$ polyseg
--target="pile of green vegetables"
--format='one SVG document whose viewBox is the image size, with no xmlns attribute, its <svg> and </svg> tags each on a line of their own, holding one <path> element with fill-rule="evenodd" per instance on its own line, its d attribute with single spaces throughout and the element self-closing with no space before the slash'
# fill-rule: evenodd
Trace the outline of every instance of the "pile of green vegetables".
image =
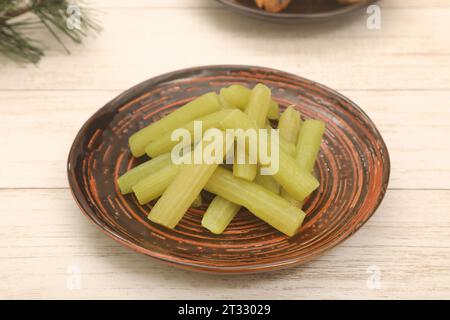
<svg viewBox="0 0 450 320">
<path fill-rule="evenodd" d="M 301 208 L 304 200 L 320 186 L 312 172 L 319 152 L 325 126 L 324 122 L 312 119 L 302 120 L 300 113 L 291 106 L 280 115 L 278 103 L 272 99 L 271 89 L 262 84 L 258 84 L 252 90 L 238 84 L 220 90 L 220 94 L 210 92 L 195 99 L 160 120 L 133 134 L 128 141 L 132 154 L 137 157 L 147 154 L 151 159 L 125 173 L 117 181 L 120 191 L 124 194 L 133 193 L 141 205 L 159 198 L 147 216 L 151 221 L 170 228 L 174 228 L 189 208 L 202 202 L 200 194 L 203 189 L 216 195 L 202 218 L 202 226 L 216 234 L 222 233 L 243 206 L 256 216 L 288 236 L 294 236 L 304 220 L 305 214 Z M 279 138 L 279 171 L 272 176 L 259 174 L 257 169 L 260 164 L 234 164 L 231 171 L 227 166 L 217 164 L 174 164 L 171 159 L 171 150 L 178 143 L 170 139 L 174 129 L 183 128 L 194 134 L 194 123 L 197 119 L 202 121 L 203 129 L 216 128 L 221 130 L 232 129 L 272 129 L 271 120 L 278 120 Z"/>
</svg>

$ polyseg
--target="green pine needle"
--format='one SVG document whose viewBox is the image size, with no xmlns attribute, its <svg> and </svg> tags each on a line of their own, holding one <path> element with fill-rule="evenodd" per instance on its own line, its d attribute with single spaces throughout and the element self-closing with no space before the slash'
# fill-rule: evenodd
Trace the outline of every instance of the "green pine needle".
<svg viewBox="0 0 450 320">
<path fill-rule="evenodd" d="M 41 44 L 26 35 L 27 30 L 33 29 L 43 26 L 54 37 L 67 53 L 70 53 L 65 44 L 63 37 L 67 38 L 76 43 L 81 43 L 83 39 L 87 34 L 89 30 L 100 31 L 99 25 L 93 17 L 94 13 L 82 5 L 81 1 L 53 0 L 0 0 L 0 54 L 19 62 L 25 62 L 38 63 L 44 54 Z"/>
</svg>

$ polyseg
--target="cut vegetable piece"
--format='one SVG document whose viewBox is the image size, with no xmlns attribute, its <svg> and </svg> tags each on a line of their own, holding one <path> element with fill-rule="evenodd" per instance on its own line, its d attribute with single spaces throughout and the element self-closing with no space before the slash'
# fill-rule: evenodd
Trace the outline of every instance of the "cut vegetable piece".
<svg viewBox="0 0 450 320">
<path fill-rule="evenodd" d="M 219 127 L 221 120 L 233 111 L 231 110 L 222 110 L 220 111 L 206 115 L 202 117 L 189 122 L 180 127 L 180 129 L 185 129 L 190 133 L 191 139 L 191 144 L 194 143 L 194 121 L 201 121 L 202 127 L 203 132 L 211 128 Z M 180 141 L 172 141 L 171 135 L 173 131 L 168 131 L 161 136 L 157 139 L 151 142 L 146 146 L 145 150 L 148 156 L 153 157 L 166 152 L 170 153 L 172 151 L 173 147 L 177 145 Z"/>
<path fill-rule="evenodd" d="M 280 150 L 282 150 L 289 155 L 293 157 L 295 156 L 296 152 L 296 145 L 292 143 L 288 142 L 288 141 L 281 137 L 279 137 L 279 144 Z"/>
<path fill-rule="evenodd" d="M 173 181 L 165 191 L 155 205 L 149 214 L 147 218 L 154 222 L 170 228 L 174 228 L 182 218 L 186 211 L 192 204 L 206 184 L 218 166 L 218 162 L 209 164 L 205 163 L 197 164 L 193 162 L 192 164 L 184 164 L 180 165 L 179 172 Z M 194 149 L 193 154 L 197 153 L 197 150 L 202 151 L 203 147 L 200 145 Z M 203 146 L 214 142 L 207 142 L 203 141 Z"/>
<path fill-rule="evenodd" d="M 297 162 L 299 166 L 309 172 L 312 172 L 319 152 L 321 143 L 325 128 L 324 122 L 316 120 L 307 120 L 303 122 L 299 135 L 297 144 L 296 157 Z"/>
<path fill-rule="evenodd" d="M 238 109 L 234 109 L 225 116 L 220 123 L 220 128 L 224 130 L 229 129 L 240 129 L 244 130 L 252 129 L 257 130 L 261 127 L 257 127 L 254 121 L 250 117 L 250 116 Z M 262 128 L 271 129 L 272 127 L 266 122 Z"/>
<path fill-rule="evenodd" d="M 291 204 L 296 206 L 302 208 L 303 204 L 304 201 L 299 201 L 295 199 L 286 192 L 286 190 L 282 189 L 281 190 L 281 196 L 291 203 Z"/>
<path fill-rule="evenodd" d="M 230 109 L 237 108 L 227 100 L 222 93 L 222 91 L 221 89 L 219 96 L 218 95 L 219 101 L 221 105 L 224 109 Z"/>
<path fill-rule="evenodd" d="M 243 112 L 238 109 L 234 109 L 225 117 L 224 117 L 220 123 L 220 127 L 225 130 L 226 129 L 244 129 L 242 130 L 254 129 L 256 130 L 257 128 L 255 124 L 250 118 L 250 117 Z"/>
<path fill-rule="evenodd" d="M 228 170 L 218 167 L 205 186 L 206 190 L 234 203 L 245 207 L 254 214 L 278 230 L 289 236 L 293 236 L 301 225 L 306 214 L 300 209 L 292 205 L 280 196 L 255 183 L 236 178 Z"/>
<path fill-rule="evenodd" d="M 251 120 L 253 120 L 257 128 L 263 128 L 265 125 L 267 119 L 267 115 L 271 104 L 271 93 L 269 88 L 262 84 L 257 84 L 252 91 L 250 97 L 248 104 L 245 110 L 245 112 Z M 257 172 L 257 165 L 250 163 L 236 163 L 233 167 L 233 175 L 240 178 L 250 181 L 252 181 L 255 179 Z"/>
<path fill-rule="evenodd" d="M 229 113 L 220 123 L 220 127 L 225 130 L 228 129 L 241 129 L 245 130 L 252 129 L 256 130 L 258 129 L 251 119 L 246 114 L 241 111 L 236 109 Z M 284 150 L 284 152 L 288 154 L 293 156 L 295 155 L 296 147 L 294 144 L 290 143 L 284 139 L 280 137 L 279 144 L 280 150 Z M 266 124 L 265 127 L 267 129 L 271 129 L 271 127 Z"/>
<path fill-rule="evenodd" d="M 302 125 L 299 132 L 299 137 L 297 143 L 296 160 L 300 167 L 312 172 L 316 161 L 324 131 L 325 127 L 324 123 L 320 121 L 314 120 L 306 120 Z M 299 207 L 303 207 L 303 202 L 298 201 L 293 198 L 284 190 L 282 190 L 282 195 L 289 201 L 293 204 Z M 306 123 L 305 127 L 302 126 Z"/>
<path fill-rule="evenodd" d="M 222 107 L 220 104 L 216 93 L 211 92 L 203 95 L 197 98 L 176 110 L 160 120 L 151 124 L 132 135 L 129 140 L 129 144 L 132 154 L 137 157 L 144 155 L 146 146 L 151 142 L 155 140 L 167 131 L 171 131 L 186 124 L 187 122 L 205 115 L 219 111 Z"/>
<path fill-rule="evenodd" d="M 279 150 L 279 169 L 277 173 L 273 177 L 295 200 L 302 201 L 308 196 L 316 189 L 319 187 L 319 183 L 315 177 L 309 172 L 302 168 L 297 164 L 296 160 L 287 154 L 283 150 Z"/>
<path fill-rule="evenodd" d="M 241 109 L 241 110 L 245 110 L 249 102 L 252 90 L 248 88 L 241 85 L 232 85 L 229 87 L 220 89 L 220 97 L 227 102 L 224 103 L 229 107 L 233 106 L 233 107 Z M 272 100 L 269 111 L 267 117 L 272 120 L 278 120 L 279 116 L 279 105 L 276 101 Z"/>
<path fill-rule="evenodd" d="M 244 130 L 240 132 L 243 134 L 241 136 L 239 132 L 235 132 L 236 143 L 236 147 L 235 162 L 233 166 L 233 176 L 244 179 L 249 181 L 253 181 L 256 177 L 258 168 L 257 165 L 257 154 L 254 154 L 255 158 L 250 161 L 249 152 L 257 152 L 258 143 L 258 139 L 257 135 L 246 135 L 246 131 L 250 129 L 256 129 L 256 126 L 249 116 L 244 113 L 240 111 L 236 111 L 248 122 L 247 124 L 243 123 L 239 123 L 239 119 L 237 122 L 236 125 L 243 125 Z M 245 151 L 245 158 L 239 160 L 239 158 L 241 152 Z M 256 143 L 256 146 L 249 143 Z M 241 149 L 243 147 L 246 149 Z M 249 147 L 253 146 L 253 148 Z"/>
<path fill-rule="evenodd" d="M 297 141 L 301 123 L 300 113 L 291 106 L 289 106 L 281 115 L 279 120 L 278 127 L 280 131 L 280 137 L 291 143 L 295 145 Z"/>
<path fill-rule="evenodd" d="M 291 106 L 289 106 L 281 115 L 279 120 L 278 127 L 280 135 L 280 139 L 287 142 L 291 144 L 294 150 L 288 150 L 284 149 L 285 152 L 291 156 L 295 157 L 296 152 L 295 147 L 300 129 L 301 121 L 300 113 Z M 299 205 L 301 203 L 292 197 L 284 190 L 281 190 L 281 194 L 284 198 L 290 202 L 295 205 Z"/>
<path fill-rule="evenodd" d="M 279 135 L 279 147 L 283 150 L 288 154 L 292 156 L 295 156 L 296 152 L 296 146 L 295 144 L 288 141 Z M 271 129 L 273 129 L 270 123 L 271 122 L 266 122 L 265 129 L 270 130 L 268 131 L 269 133 Z"/>
<path fill-rule="evenodd" d="M 280 116 L 279 113 L 279 105 L 276 101 L 272 100 L 270 108 L 268 113 L 267 118 L 271 120 L 278 120 Z"/>
<path fill-rule="evenodd" d="M 179 170 L 179 166 L 172 163 L 163 168 L 149 175 L 140 181 L 132 188 L 135 195 L 141 205 L 149 202 L 161 196 L 163 193 L 175 178 Z"/>
<path fill-rule="evenodd" d="M 217 234 L 221 234 L 226 228 L 239 211 L 241 206 L 233 203 L 217 195 L 210 204 L 202 219 L 202 226 L 209 230 L 213 233 Z"/>
<path fill-rule="evenodd" d="M 296 151 L 296 145 L 287 141 L 287 140 L 281 137 L 281 135 L 279 135 L 279 147 L 283 150 L 288 154 L 292 156 L 294 156 Z M 265 129 L 268 130 L 269 134 L 271 131 L 269 130 L 274 129 L 271 125 L 269 121 L 267 121 L 265 125 Z"/>
<path fill-rule="evenodd" d="M 273 177 L 273 176 L 268 175 L 264 175 L 258 174 L 256 177 L 254 182 L 262 186 L 272 192 L 279 194 L 281 189 L 280 185 Z"/>
<path fill-rule="evenodd" d="M 251 92 L 251 90 L 241 85 L 232 85 L 226 88 L 222 88 L 220 92 L 220 95 L 228 101 L 229 103 L 242 110 L 244 110 L 247 105 L 250 98 Z"/>
<path fill-rule="evenodd" d="M 245 112 L 255 123 L 258 128 L 263 128 L 266 123 L 267 117 L 271 104 L 271 93 L 270 89 L 266 86 L 262 84 L 257 84 L 251 92 L 250 98 L 247 106 Z"/>
<path fill-rule="evenodd" d="M 247 180 L 248 181 L 253 181 L 255 178 L 257 174 L 258 168 L 257 164 L 247 164 L 249 163 L 243 164 L 239 164 L 235 163 L 233 166 L 233 175 L 236 177 Z"/>
<path fill-rule="evenodd" d="M 178 223 L 199 194 L 211 176 L 217 168 L 217 164 L 190 164 L 188 165 L 182 165 L 180 171 L 155 205 L 148 216 L 149 219 L 154 222 L 165 226 L 169 228 L 174 228 Z"/>
<path fill-rule="evenodd" d="M 132 187 L 147 176 L 157 171 L 171 163 L 171 157 L 170 153 L 166 153 L 154 158 L 139 165 L 133 168 L 118 178 L 117 181 L 120 190 L 122 194 L 127 194 L 132 192 Z"/>
</svg>

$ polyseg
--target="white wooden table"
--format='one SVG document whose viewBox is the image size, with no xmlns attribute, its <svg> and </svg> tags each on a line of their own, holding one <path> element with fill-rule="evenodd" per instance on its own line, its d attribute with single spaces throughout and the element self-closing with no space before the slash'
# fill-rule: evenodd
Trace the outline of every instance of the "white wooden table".
<svg viewBox="0 0 450 320">
<path fill-rule="evenodd" d="M 52 39 L 47 39 L 49 53 L 38 66 L 16 64 L 0 59 L 0 136 L 1 146 L 0 169 L 0 298 L 200 298 L 274 299 L 334 298 L 450 298 L 450 0 L 385 0 L 381 2 L 382 30 L 367 30 L 365 12 L 352 19 L 320 25 L 277 25 L 246 18 L 226 10 L 212 0 L 104 1 L 93 4 L 102 11 L 100 18 L 104 31 L 96 37 L 89 38 L 83 46 L 71 46 L 72 55 L 65 55 Z M 318 81 L 342 92 L 360 105 L 377 124 L 390 150 L 392 165 L 391 181 L 385 200 L 371 220 L 351 238 L 313 262 L 293 269 L 265 274 L 233 277 L 198 274 L 173 268 L 125 249 L 99 232 L 80 212 L 69 191 L 66 175 L 66 158 L 75 134 L 89 116 L 123 90 L 150 77 L 176 69 L 206 64 L 250 64 L 277 68 Z"/>
</svg>

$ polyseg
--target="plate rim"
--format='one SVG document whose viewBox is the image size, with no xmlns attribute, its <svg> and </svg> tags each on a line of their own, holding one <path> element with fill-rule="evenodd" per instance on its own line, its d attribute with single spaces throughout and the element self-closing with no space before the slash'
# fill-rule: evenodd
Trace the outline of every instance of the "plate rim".
<svg viewBox="0 0 450 320">
<path fill-rule="evenodd" d="M 80 128 L 71 145 L 67 161 L 67 175 L 71 194 L 80 210 L 100 231 L 123 246 L 136 252 L 150 257 L 170 265 L 198 272 L 221 274 L 245 274 L 265 272 L 288 268 L 307 263 L 346 240 L 359 230 L 375 213 L 381 204 L 387 192 L 390 180 L 391 166 L 389 151 L 383 138 L 375 124 L 365 112 L 355 103 L 337 91 L 319 83 L 295 74 L 272 68 L 249 65 L 222 64 L 224 65 L 209 65 L 184 68 L 161 74 L 143 81 L 127 89 L 108 102 L 89 117 Z M 171 259 L 172 255 L 168 254 L 161 254 L 145 248 L 122 237 L 95 217 L 95 213 L 89 205 L 86 198 L 77 196 L 84 193 L 78 184 L 72 167 L 75 159 L 75 153 L 86 130 L 97 119 L 99 115 L 109 110 L 114 103 L 123 98 L 131 99 L 135 96 L 140 94 L 141 90 L 147 90 L 148 85 L 155 85 L 160 82 L 166 81 L 172 77 L 187 73 L 197 73 L 203 71 L 216 69 L 231 70 L 255 70 L 280 74 L 307 82 L 334 94 L 347 102 L 357 111 L 367 119 L 378 139 L 384 156 L 382 182 L 382 188 L 373 210 L 356 226 L 343 236 L 337 237 L 325 247 L 306 256 L 280 260 L 272 262 L 249 265 L 231 266 L 216 266 Z"/>
<path fill-rule="evenodd" d="M 266 10 L 252 8 L 242 5 L 233 0 L 215 0 L 224 6 L 237 12 L 255 17 L 257 17 L 275 21 L 311 21 L 322 21 L 341 17 L 355 12 L 373 4 L 380 0 L 367 0 L 363 3 L 351 4 L 345 7 L 339 9 L 326 12 L 316 13 L 275 13 L 264 11 Z"/>
</svg>

